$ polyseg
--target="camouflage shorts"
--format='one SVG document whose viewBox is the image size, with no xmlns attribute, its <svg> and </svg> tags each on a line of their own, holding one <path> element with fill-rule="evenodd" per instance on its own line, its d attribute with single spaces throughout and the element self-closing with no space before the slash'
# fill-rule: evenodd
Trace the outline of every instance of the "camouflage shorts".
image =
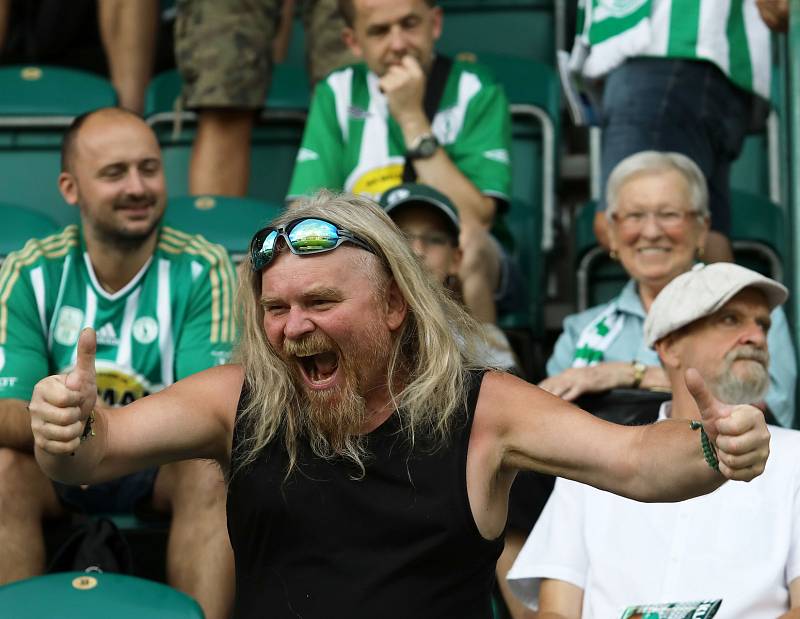
<svg viewBox="0 0 800 619">
<path fill-rule="evenodd" d="M 178 0 L 175 30 L 175 58 L 183 81 L 183 101 L 186 108 L 210 107 L 258 109 L 263 106 L 271 75 L 271 47 L 278 24 L 282 0 Z M 313 84 L 333 70 L 356 61 L 342 40 L 343 19 L 338 10 L 337 0 L 303 0 L 300 4 L 303 22 L 308 72 Z"/>
<path fill-rule="evenodd" d="M 330 71 L 357 61 L 349 50 L 342 39 L 342 31 L 345 26 L 344 20 L 338 10 L 338 0 L 305 0 L 303 8 L 303 21 L 305 36 L 307 63 L 310 79 L 314 83 L 326 76 Z"/>
<path fill-rule="evenodd" d="M 271 47 L 279 14 L 281 0 L 178 0 L 175 30 L 175 48 L 176 62 L 184 84 L 183 98 L 186 108 L 207 107 L 257 109 L 263 106 L 271 74 Z"/>
</svg>

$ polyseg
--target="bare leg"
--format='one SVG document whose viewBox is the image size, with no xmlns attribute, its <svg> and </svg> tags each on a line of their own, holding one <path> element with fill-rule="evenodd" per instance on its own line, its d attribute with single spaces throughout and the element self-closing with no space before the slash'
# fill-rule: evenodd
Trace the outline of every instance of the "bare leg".
<svg viewBox="0 0 800 619">
<path fill-rule="evenodd" d="M 480 322 L 495 324 L 497 319 L 494 298 L 494 292 L 498 285 L 500 270 L 500 256 L 495 242 L 486 230 L 478 226 L 464 226 L 462 222 L 462 229 L 460 239 L 460 244 L 463 251 L 463 257 L 459 271 L 459 277 L 462 284 L 462 291 L 464 302 L 473 317 Z"/>
<path fill-rule="evenodd" d="M 145 90 L 152 74 L 158 18 L 159 0 L 98 0 L 98 15 L 100 32 L 104 48 L 107 56 L 111 80 L 117 92 L 120 106 L 140 114 L 143 112 Z"/>
<path fill-rule="evenodd" d="M 45 549 L 42 524 L 43 517 L 53 517 L 64 513 L 49 479 L 41 472 L 32 455 L 5 448 L 0 448 L 0 549 L 0 585 L 42 574 L 45 567 Z"/>
<path fill-rule="evenodd" d="M 526 536 L 519 532 L 509 529 L 506 534 L 505 545 L 502 553 L 497 562 L 496 569 L 496 574 L 499 588 L 512 619 L 535 619 L 536 615 L 533 611 L 529 609 L 513 594 L 506 579 L 507 575 L 526 540 Z"/>
<path fill-rule="evenodd" d="M 250 169 L 250 143 L 255 116 L 255 112 L 251 110 L 202 109 L 198 111 L 199 116 L 197 133 L 193 147 L 190 169 L 189 188 L 193 195 L 208 194 L 242 196 L 247 194 Z"/>
<path fill-rule="evenodd" d="M 204 459 L 179 462 L 162 467 L 156 479 L 153 501 L 157 509 L 172 512 L 172 517 L 167 550 L 167 578 L 171 585 L 196 599 L 203 609 L 206 619 L 227 619 L 232 609 L 234 590 L 234 572 L 233 555 L 228 536 L 226 518 L 226 488 L 222 474 L 216 463 Z"/>
<path fill-rule="evenodd" d="M 0 53 L 4 45 L 7 33 L 8 23 L 10 11 L 11 0 L 0 0 Z"/>
</svg>

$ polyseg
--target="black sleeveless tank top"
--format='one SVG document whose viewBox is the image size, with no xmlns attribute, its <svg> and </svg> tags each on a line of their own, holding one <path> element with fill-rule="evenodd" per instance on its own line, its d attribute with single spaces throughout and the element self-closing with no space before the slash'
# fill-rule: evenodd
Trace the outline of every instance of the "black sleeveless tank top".
<svg viewBox="0 0 800 619">
<path fill-rule="evenodd" d="M 235 472 L 229 484 L 227 503 L 228 528 L 236 560 L 236 619 L 335 619 L 490 619 L 495 564 L 503 545 L 503 539 L 487 540 L 480 535 L 469 507 L 466 482 L 467 449 L 482 373 L 470 374 L 466 409 L 458 419 L 449 442 L 435 450 L 433 440 L 418 436 L 413 449 L 400 429 L 396 414 L 368 436 L 369 457 L 364 478 L 352 479 L 357 470 L 345 460 L 326 460 L 316 457 L 306 443 L 299 450 L 299 466 L 285 482 L 287 455 L 281 441 L 274 441 L 261 452 L 256 461 Z M 233 444 L 233 472 L 237 464 L 236 455 L 243 437 L 242 424 L 237 423 Z M 240 413 L 248 393 L 244 388 L 239 405 Z"/>
</svg>

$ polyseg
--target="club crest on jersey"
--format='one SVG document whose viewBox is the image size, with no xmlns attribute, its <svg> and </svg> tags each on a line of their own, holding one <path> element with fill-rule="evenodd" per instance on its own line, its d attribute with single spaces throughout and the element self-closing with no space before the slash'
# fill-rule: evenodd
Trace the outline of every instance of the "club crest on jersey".
<svg viewBox="0 0 800 619">
<path fill-rule="evenodd" d="M 133 338 L 141 344 L 149 344 L 156 340 L 158 335 L 159 327 L 157 322 L 154 318 L 145 316 L 139 318 L 133 323 L 132 330 Z"/>
<path fill-rule="evenodd" d="M 72 346 L 77 342 L 80 332 L 83 326 L 84 316 L 84 312 L 77 308 L 65 305 L 60 308 L 56 324 L 54 334 L 55 341 L 64 346 Z"/>
</svg>

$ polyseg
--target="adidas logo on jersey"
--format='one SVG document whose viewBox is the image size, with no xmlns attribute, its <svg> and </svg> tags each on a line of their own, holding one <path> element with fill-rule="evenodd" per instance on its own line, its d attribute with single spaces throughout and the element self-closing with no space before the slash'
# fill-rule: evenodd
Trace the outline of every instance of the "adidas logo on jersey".
<svg viewBox="0 0 800 619">
<path fill-rule="evenodd" d="M 115 329 L 111 323 L 107 323 L 97 330 L 97 345 L 116 346 L 120 344 Z"/>
</svg>

